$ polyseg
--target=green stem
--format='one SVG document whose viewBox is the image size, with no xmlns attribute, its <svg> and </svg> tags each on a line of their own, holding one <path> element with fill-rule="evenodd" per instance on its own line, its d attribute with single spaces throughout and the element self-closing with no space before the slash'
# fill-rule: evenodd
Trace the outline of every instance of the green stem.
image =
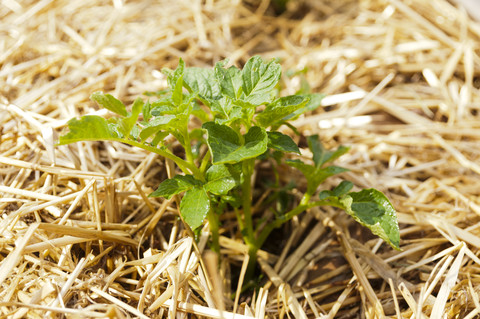
<svg viewBox="0 0 480 319">
<path fill-rule="evenodd" d="M 255 274 L 256 264 L 257 253 L 259 249 L 259 246 L 253 245 L 249 245 L 249 249 L 248 251 L 249 257 L 249 261 L 247 266 L 247 270 L 246 270 L 244 282 L 248 284 L 253 279 Z"/>
<path fill-rule="evenodd" d="M 309 206 L 309 202 L 311 198 L 311 194 L 307 192 L 307 193 L 304 194 L 300 202 L 296 207 L 289 211 L 290 212 L 285 213 L 284 218 L 285 222 L 304 211 L 306 209 L 308 209 L 306 207 L 310 208 L 312 206 Z"/>
<path fill-rule="evenodd" d="M 234 210 L 237 220 L 239 227 L 239 228 L 241 231 L 241 232 L 245 229 L 243 219 L 238 208 L 234 208 Z"/>
<path fill-rule="evenodd" d="M 241 233 L 245 243 L 248 247 L 249 261 L 247 268 L 245 279 L 245 284 L 248 285 L 248 283 L 253 277 L 255 269 L 256 261 L 256 255 L 259 248 L 255 241 L 253 237 L 253 232 L 252 234 L 252 238 L 249 237 L 247 229 L 244 223 L 244 217 L 236 207 L 234 210 Z"/>
<path fill-rule="evenodd" d="M 182 137 L 183 135 L 185 145 L 183 145 L 185 150 L 186 161 L 193 164 L 194 163 L 194 159 L 192 151 L 190 138 L 189 134 L 187 130 L 183 131 L 181 133 Z"/>
<path fill-rule="evenodd" d="M 112 140 L 127 144 L 141 148 L 157 154 L 166 158 L 173 160 L 180 169 L 186 174 L 193 174 L 196 178 L 201 180 L 203 179 L 203 175 L 199 169 L 192 162 L 188 162 L 177 156 L 167 151 L 151 146 L 147 144 L 143 144 L 135 141 L 123 139 L 112 139 Z"/>
<path fill-rule="evenodd" d="M 211 207 L 207 215 L 208 221 L 209 221 L 210 229 L 212 236 L 212 243 L 211 248 L 215 253 L 220 254 L 219 233 L 219 221 L 218 216 L 213 207 Z"/>
<path fill-rule="evenodd" d="M 241 231 L 244 240 L 248 247 L 249 261 L 247 268 L 245 280 L 247 282 L 253 278 L 255 270 L 257 252 L 260 246 L 257 243 L 254 236 L 252 213 L 252 177 L 255 163 L 255 159 L 248 160 L 245 160 L 242 164 L 243 175 L 242 192 L 243 223 L 243 228 Z"/>
<path fill-rule="evenodd" d="M 242 192 L 242 197 L 243 219 L 244 230 L 246 233 L 246 241 L 249 246 L 254 242 L 253 230 L 252 209 L 251 211 L 252 203 L 252 192 L 251 179 L 253 174 L 253 170 L 255 161 L 253 158 L 249 160 L 245 160 L 242 164 L 243 175 Z"/>
<path fill-rule="evenodd" d="M 310 194 L 306 193 L 303 197 L 298 206 L 297 206 L 288 212 L 280 218 L 275 220 L 264 227 L 258 237 L 256 241 L 256 245 L 260 247 L 262 246 L 270 234 L 274 229 L 279 227 L 283 224 L 304 211 L 313 207 L 326 205 L 335 207 L 342 208 L 342 206 L 332 202 L 324 200 L 312 202 L 309 203 L 311 196 Z"/>
<path fill-rule="evenodd" d="M 202 159 L 202 161 L 199 169 L 202 174 L 204 173 L 207 167 L 209 162 L 210 162 L 211 155 L 210 151 L 207 151 L 207 152 Z"/>
</svg>

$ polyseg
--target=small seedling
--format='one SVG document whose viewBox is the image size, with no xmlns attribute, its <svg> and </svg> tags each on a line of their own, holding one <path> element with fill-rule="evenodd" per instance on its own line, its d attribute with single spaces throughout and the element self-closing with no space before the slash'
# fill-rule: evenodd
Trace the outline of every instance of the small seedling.
<svg viewBox="0 0 480 319">
<path fill-rule="evenodd" d="M 170 90 L 159 92 L 158 99 L 152 102 L 137 98 L 129 111 L 122 102 L 110 95 L 98 92 L 92 94 L 91 99 L 117 115 L 108 119 L 92 115 L 68 121 L 69 132 L 59 138 L 59 145 L 82 141 L 115 141 L 139 147 L 174 161 L 178 169 L 178 174 L 162 182 L 149 196 L 169 198 L 176 195 L 181 196 L 179 211 L 184 221 L 193 230 L 200 227 L 208 220 L 211 232 L 211 248 L 219 253 L 219 216 L 228 209 L 235 210 L 239 232 L 248 246 L 250 257 L 249 274 L 253 271 L 257 253 L 272 231 L 299 214 L 315 206 L 328 205 L 343 209 L 358 222 L 368 228 L 394 248 L 399 249 L 399 230 L 395 210 L 385 195 L 375 189 L 365 189 L 358 192 L 350 192 L 354 184 L 345 180 L 332 190 L 319 190 L 321 184 L 328 178 L 348 170 L 331 164 L 336 159 L 348 151 L 347 147 L 340 147 L 333 151 L 326 150 L 316 135 L 307 137 L 308 145 L 313 155 L 313 164 L 308 164 L 298 159 L 285 159 L 287 153 L 300 154 L 300 150 L 291 137 L 278 131 L 281 126 L 320 106 L 322 95 L 308 94 L 279 97 L 277 86 L 281 76 L 281 66 L 275 61 L 264 62 L 259 56 L 253 56 L 241 70 L 234 66 L 226 68 L 226 61 L 218 62 L 213 69 L 186 67 L 182 59 L 175 70 L 165 70 Z M 307 186 L 299 203 L 293 206 L 285 203 L 284 196 L 272 196 L 269 204 L 275 213 L 273 219 L 265 223 L 255 223 L 252 213 L 252 180 L 256 166 L 262 161 L 269 161 L 273 166 L 285 163 L 297 169 L 305 175 Z M 175 154 L 165 141 L 170 134 L 182 145 L 184 151 Z M 195 116 L 202 126 L 191 127 L 190 123 Z M 285 193 L 277 178 L 275 190 Z M 202 153 L 197 151 L 200 145 L 206 145 L 208 150 Z"/>
</svg>

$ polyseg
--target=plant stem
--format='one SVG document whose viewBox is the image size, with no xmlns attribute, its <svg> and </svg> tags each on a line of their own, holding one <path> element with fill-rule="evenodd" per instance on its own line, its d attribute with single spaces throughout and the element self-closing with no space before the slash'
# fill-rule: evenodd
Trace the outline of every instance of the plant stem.
<svg viewBox="0 0 480 319">
<path fill-rule="evenodd" d="M 307 192 L 308 193 L 305 193 L 297 206 L 291 210 L 289 212 L 285 213 L 284 218 L 285 222 L 304 211 L 306 209 L 311 207 L 308 204 L 311 198 L 311 194 Z"/>
<path fill-rule="evenodd" d="M 237 219 L 238 224 L 241 231 L 241 232 L 245 229 L 244 224 L 243 218 L 241 214 L 239 209 L 238 208 L 234 208 L 234 212 Z"/>
<path fill-rule="evenodd" d="M 201 163 L 199 169 L 202 174 L 204 173 L 207 167 L 209 162 L 210 162 L 211 155 L 210 151 L 207 151 L 203 158 Z"/>
<path fill-rule="evenodd" d="M 242 197 L 243 219 L 244 230 L 246 233 L 246 241 L 249 245 L 254 242 L 253 229 L 252 213 L 251 209 L 252 195 L 252 184 L 251 178 L 252 178 L 255 159 L 245 160 L 242 164 L 243 175 L 242 192 Z"/>
<path fill-rule="evenodd" d="M 214 208 L 212 207 L 211 207 L 207 215 L 208 221 L 209 221 L 210 229 L 212 236 L 212 241 L 211 248 L 215 253 L 220 254 L 219 235 L 219 223 L 218 216 Z"/>
<path fill-rule="evenodd" d="M 248 256 L 249 254 L 249 259 L 245 276 L 244 282 L 247 283 L 251 281 L 254 277 L 255 274 L 256 264 L 257 253 L 259 249 L 259 247 L 255 245 L 249 245 Z"/>
<path fill-rule="evenodd" d="M 112 139 L 112 140 L 127 144 L 141 148 L 157 154 L 163 157 L 173 160 L 180 169 L 186 174 L 192 174 L 198 179 L 203 180 L 203 175 L 199 169 L 193 163 L 190 163 L 175 155 L 167 151 L 145 144 L 140 143 L 135 141 L 123 139 Z"/>
<path fill-rule="evenodd" d="M 246 277 L 245 279 L 247 283 L 253 277 L 255 270 L 257 252 L 260 246 L 257 243 L 254 237 L 253 227 L 252 210 L 252 177 L 255 163 L 255 159 L 244 160 L 242 164 L 243 175 L 242 192 L 243 223 L 242 225 L 241 231 L 243 238 L 249 249 L 248 251 L 249 255 L 249 263 L 247 267 Z"/>
<path fill-rule="evenodd" d="M 184 139 L 184 144 L 183 146 L 185 150 L 185 154 L 186 160 L 188 163 L 192 163 L 193 166 L 194 164 L 194 160 L 191 145 L 190 137 L 187 129 L 181 132 L 181 133 Z"/>
<path fill-rule="evenodd" d="M 286 222 L 295 216 L 312 207 L 325 205 L 337 207 L 342 208 L 342 206 L 332 202 L 324 200 L 312 202 L 309 203 L 311 196 L 309 193 L 305 193 L 300 202 L 297 206 L 288 212 L 280 218 L 266 225 L 261 232 L 258 237 L 256 241 L 257 246 L 260 247 L 262 246 L 270 234 L 274 229 L 279 227 Z"/>
</svg>

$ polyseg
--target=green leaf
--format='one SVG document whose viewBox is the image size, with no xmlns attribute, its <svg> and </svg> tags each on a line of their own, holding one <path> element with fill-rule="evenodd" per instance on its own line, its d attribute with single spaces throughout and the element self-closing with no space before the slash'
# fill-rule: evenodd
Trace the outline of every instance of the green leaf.
<svg viewBox="0 0 480 319">
<path fill-rule="evenodd" d="M 233 106 L 230 115 L 231 118 L 235 118 L 236 116 L 240 116 L 240 120 L 241 120 L 245 123 L 246 127 L 250 127 L 251 125 L 252 120 L 256 110 L 256 106 L 244 101 L 240 99 L 236 100 L 233 100 Z"/>
<path fill-rule="evenodd" d="M 150 144 L 155 147 L 166 138 L 169 134 L 168 132 L 162 131 L 158 131 L 153 138 Z"/>
<path fill-rule="evenodd" d="M 317 168 L 311 176 L 306 176 L 307 178 L 307 192 L 313 194 L 321 183 L 322 183 L 329 177 L 348 171 L 348 169 L 336 166 L 327 166 L 329 167 L 321 168 Z"/>
<path fill-rule="evenodd" d="M 236 163 L 250 158 L 254 158 L 264 153 L 267 149 L 268 139 L 266 131 L 262 128 L 255 126 L 251 127 L 247 133 L 243 137 L 244 143 L 242 143 L 239 136 L 233 129 L 228 126 L 214 123 L 215 122 L 208 122 L 203 124 L 202 128 L 207 129 L 207 143 L 212 155 L 214 164 L 229 163 Z"/>
<path fill-rule="evenodd" d="M 179 78 L 183 76 L 185 68 L 185 62 L 180 57 L 179 62 L 177 67 L 175 70 L 171 70 L 166 68 L 162 69 L 162 72 L 167 75 L 167 83 L 172 91 L 175 87 L 177 83 Z"/>
<path fill-rule="evenodd" d="M 308 103 L 304 106 L 300 108 L 283 118 L 283 121 L 289 121 L 297 119 L 300 115 L 307 112 L 316 110 L 317 108 L 321 106 L 321 102 L 325 96 L 326 95 L 322 94 L 314 93 L 315 94 L 310 94 L 300 95 L 302 96 L 309 99 Z"/>
<path fill-rule="evenodd" d="M 205 122 L 209 121 L 211 117 L 209 112 L 207 112 L 201 107 L 197 104 L 195 103 L 191 111 L 191 115 L 193 115 L 197 117 L 202 123 Z"/>
<path fill-rule="evenodd" d="M 143 95 L 148 96 L 157 96 L 157 97 L 165 94 L 169 92 L 169 90 L 167 89 L 160 89 L 162 90 L 154 91 L 147 91 L 143 92 Z M 166 73 L 165 71 L 164 73 Z"/>
<path fill-rule="evenodd" d="M 194 108 L 195 103 L 194 102 L 195 98 L 197 97 L 196 94 L 190 94 L 188 95 L 183 95 L 182 99 L 182 103 L 178 104 L 175 104 L 171 97 L 164 97 L 152 103 L 152 108 L 151 113 L 153 116 L 172 115 L 176 115 L 178 118 L 181 114 L 186 116 L 190 115 Z"/>
<path fill-rule="evenodd" d="M 125 106 L 122 102 L 111 95 L 109 94 L 105 94 L 102 92 L 94 92 L 90 97 L 90 99 L 96 102 L 103 107 L 113 112 L 122 116 L 127 116 L 127 111 Z"/>
<path fill-rule="evenodd" d="M 341 146 L 335 151 L 329 151 L 325 149 L 319 139 L 318 135 L 314 135 L 307 137 L 307 141 L 310 148 L 313 154 L 313 159 L 316 167 L 322 167 L 325 163 L 333 161 L 342 155 L 348 152 L 350 148 L 349 147 Z"/>
<path fill-rule="evenodd" d="M 345 181 L 345 180 L 338 185 L 334 188 L 333 192 L 334 196 L 341 196 L 345 194 L 350 191 L 353 187 L 353 183 L 349 181 Z"/>
<path fill-rule="evenodd" d="M 150 194 L 149 193 L 149 197 L 164 197 L 170 199 L 172 196 L 191 189 L 202 185 L 202 182 L 197 180 L 191 175 L 175 175 L 173 178 L 164 180 L 158 187 L 155 191 Z"/>
<path fill-rule="evenodd" d="M 257 122 L 263 127 L 267 127 L 277 123 L 278 122 L 283 120 L 287 116 L 306 105 L 309 99 L 301 96 L 291 95 L 293 96 L 282 97 L 278 99 L 267 105 L 264 111 L 258 114 L 256 118 Z"/>
<path fill-rule="evenodd" d="M 132 128 L 132 130 L 130 132 L 130 137 L 134 140 L 138 140 L 140 132 L 140 127 L 138 125 L 134 125 Z"/>
<path fill-rule="evenodd" d="M 236 180 L 234 176 L 227 166 L 222 164 L 217 165 L 212 165 L 206 172 L 206 176 L 207 182 L 204 186 L 205 190 L 212 193 L 216 195 L 223 195 L 227 194 L 230 190 L 236 186 Z"/>
<path fill-rule="evenodd" d="M 245 101 L 255 105 L 260 105 L 270 101 L 271 99 L 271 92 L 279 81 L 281 74 L 281 66 L 273 60 L 267 63 L 263 61 L 260 56 L 254 56 L 247 61 L 242 71 L 242 86 L 243 92 L 246 96 Z"/>
<path fill-rule="evenodd" d="M 251 122 L 254 114 L 255 114 L 255 107 L 241 100 L 233 100 L 225 95 L 221 99 L 217 100 L 211 100 L 211 109 L 214 113 L 216 123 L 230 126 L 237 122 L 244 122 L 247 127 L 251 126 Z"/>
<path fill-rule="evenodd" d="M 346 212 L 352 216 L 355 220 L 364 226 L 368 227 L 373 233 L 381 238 L 391 245 L 395 249 L 399 250 L 400 236 L 396 213 L 395 209 L 384 194 L 375 189 L 371 188 L 372 189 L 365 189 L 359 192 L 352 192 L 344 196 L 339 200 Z"/>
<path fill-rule="evenodd" d="M 221 95 L 221 91 L 219 83 L 217 81 L 214 70 L 210 69 L 194 67 L 186 68 L 184 73 L 183 78 L 184 83 L 189 91 L 198 93 L 202 98 L 207 99 L 218 99 Z"/>
<path fill-rule="evenodd" d="M 140 133 L 140 138 L 141 140 L 145 140 L 152 135 L 155 134 L 160 131 L 169 127 L 170 122 L 176 118 L 176 116 L 174 115 L 166 115 L 164 116 L 158 116 L 153 119 L 146 124 L 143 129 Z"/>
<path fill-rule="evenodd" d="M 147 101 L 147 102 L 143 104 L 142 111 L 143 119 L 144 121 L 148 121 L 151 117 L 151 107 L 152 107 L 149 101 Z"/>
<path fill-rule="evenodd" d="M 214 70 L 217 80 L 220 85 L 222 93 L 227 96 L 233 99 L 237 99 L 240 95 L 241 90 L 242 86 L 242 73 L 239 69 L 234 66 L 232 66 L 227 69 L 223 67 L 226 63 L 226 61 L 216 63 Z"/>
<path fill-rule="evenodd" d="M 241 107 L 236 106 L 237 110 L 232 113 L 234 106 L 232 99 L 225 96 L 217 100 L 211 100 L 210 107 L 215 116 L 215 118 L 221 120 L 222 122 L 226 122 L 230 123 L 234 120 L 242 117 Z M 223 123 L 226 124 L 228 123 Z"/>
<path fill-rule="evenodd" d="M 348 169 L 336 166 L 330 166 L 322 168 L 306 164 L 299 160 L 287 160 L 287 164 L 300 170 L 307 179 L 307 193 L 314 194 L 319 185 L 323 182 L 329 177 L 348 171 Z"/>
<path fill-rule="evenodd" d="M 165 96 L 155 101 L 151 104 L 151 112 L 150 110 L 151 115 L 156 116 L 164 115 L 169 114 L 174 114 L 179 111 L 177 110 L 178 106 L 174 105 L 174 104 L 170 96 Z"/>
<path fill-rule="evenodd" d="M 300 154 L 300 151 L 297 145 L 292 139 L 292 138 L 287 135 L 283 134 L 279 132 L 267 132 L 268 138 L 268 147 L 280 151 L 288 152 L 292 152 Z"/>
<path fill-rule="evenodd" d="M 183 100 L 183 76 L 180 76 L 177 81 L 173 89 L 172 90 L 172 97 L 171 95 L 172 100 L 175 105 L 179 105 L 182 104 Z"/>
<path fill-rule="evenodd" d="M 305 177 L 312 176 L 314 173 L 316 169 L 314 166 L 306 164 L 300 160 L 296 159 L 292 160 L 287 160 L 286 162 L 288 165 L 293 167 L 296 168 L 302 172 Z"/>
<path fill-rule="evenodd" d="M 99 116 L 93 115 L 88 115 L 78 119 L 74 118 L 68 121 L 69 132 L 59 138 L 59 145 L 62 145 L 82 141 L 89 141 L 112 140 L 118 140 L 119 138 L 118 134 L 113 130 L 111 128 L 108 122 L 103 118 Z"/>
<path fill-rule="evenodd" d="M 201 226 L 206 216 L 210 209 L 210 200 L 206 192 L 203 188 L 196 187 L 186 191 L 183 197 L 180 204 L 180 212 L 185 222 L 193 229 L 195 229 Z"/>
<path fill-rule="evenodd" d="M 167 76 L 167 81 L 171 90 L 172 94 L 171 98 L 174 104 L 179 105 L 183 102 L 183 77 L 185 69 L 185 62 L 180 58 L 177 68 L 174 71 L 166 69 L 163 69 L 163 71 Z"/>
<path fill-rule="evenodd" d="M 137 121 L 139 115 L 143 108 L 144 104 L 144 103 L 141 98 L 137 98 L 134 102 L 133 106 L 132 107 L 132 112 L 127 117 L 120 119 L 118 124 L 120 133 L 125 137 L 128 138 L 132 129 Z"/>
<path fill-rule="evenodd" d="M 334 196 L 338 197 L 344 195 L 350 191 L 353 187 L 353 183 L 349 181 L 343 181 L 332 190 L 325 190 L 319 193 L 319 198 L 322 200 L 332 196 Z"/>
</svg>

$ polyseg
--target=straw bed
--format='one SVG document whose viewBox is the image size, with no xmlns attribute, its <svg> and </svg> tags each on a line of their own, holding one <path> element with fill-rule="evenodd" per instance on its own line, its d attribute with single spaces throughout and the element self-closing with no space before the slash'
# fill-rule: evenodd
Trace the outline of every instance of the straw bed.
<svg viewBox="0 0 480 319">
<path fill-rule="evenodd" d="M 480 25 L 461 6 L 445 0 L 324 0 L 320 1 L 290 0 L 282 14 L 281 1 L 266 0 L 122 1 L 27 1 L 5 0 L 0 5 L 0 318 L 70 317 L 115 318 L 477 318 L 480 313 L 480 119 Z M 317 208 L 299 216 L 276 232 L 257 257 L 262 276 L 261 288 L 252 293 L 238 294 L 247 265 L 247 248 L 235 234 L 234 216 L 226 211 L 220 242 L 223 259 L 218 266 L 208 252 L 208 224 L 195 242 L 178 218 L 175 200 L 147 198 L 160 181 L 174 173 L 171 162 L 120 143 L 80 143 L 57 147 L 54 142 L 71 117 L 89 114 L 108 115 L 88 99 L 97 90 L 107 91 L 128 104 L 145 91 L 157 91 L 167 87 L 161 68 L 174 68 L 181 56 L 188 66 L 208 67 L 225 58 L 240 66 L 252 55 L 279 59 L 283 71 L 282 94 L 292 94 L 308 85 L 313 92 L 326 93 L 322 108 L 293 122 L 302 135 L 319 134 L 325 146 L 351 145 L 351 151 L 337 162 L 351 171 L 341 176 L 354 182 L 357 188 L 375 187 L 388 195 L 398 212 L 402 251 L 394 251 L 342 212 L 331 208 Z M 286 182 L 305 183 L 295 171 L 289 169 L 282 175 Z M 338 179 L 324 185 L 331 188 Z"/>
</svg>

